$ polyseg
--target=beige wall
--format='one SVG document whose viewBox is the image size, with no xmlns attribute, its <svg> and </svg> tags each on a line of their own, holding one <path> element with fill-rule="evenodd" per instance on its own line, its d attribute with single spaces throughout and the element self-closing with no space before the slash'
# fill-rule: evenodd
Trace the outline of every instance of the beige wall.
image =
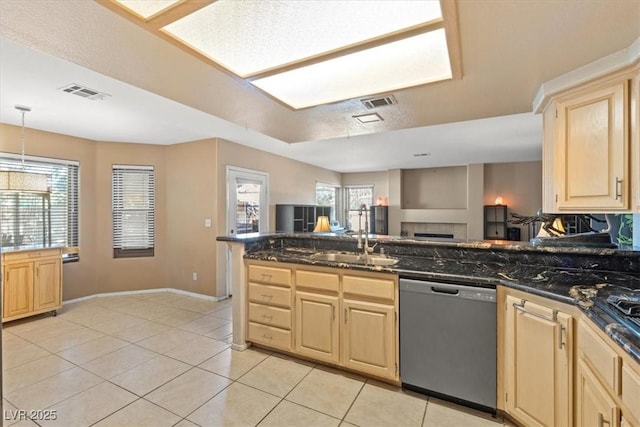
<svg viewBox="0 0 640 427">
<path fill-rule="evenodd" d="M 485 177 L 484 194 L 484 204 L 489 205 L 495 204 L 495 199 L 499 194 L 503 199 L 503 203 L 508 206 L 508 211 L 528 216 L 534 215 L 542 206 L 542 161 L 532 161 L 528 162 L 485 164 L 484 173 Z M 535 236 L 528 236 L 526 227 L 521 227 L 521 240 L 527 240 Z M 516 225 L 509 224 L 510 228 Z"/>
<path fill-rule="evenodd" d="M 341 174 L 222 140 L 212 139 L 168 146 L 104 142 L 98 142 L 75 137 L 26 129 L 26 155 L 73 160 L 80 162 L 80 202 L 79 211 L 80 261 L 64 264 L 64 301 L 98 293 L 164 288 L 174 288 L 211 296 L 223 296 L 226 292 L 224 273 L 226 262 L 217 263 L 219 248 L 216 237 L 226 231 L 226 164 L 268 172 L 270 179 L 270 228 L 275 229 L 275 203 L 315 203 L 315 181 L 341 185 Z M 154 165 L 156 180 L 156 244 L 154 257 L 113 259 L 112 252 L 111 174 L 113 164 Z M 0 123 L 0 152 L 20 153 L 20 127 Z M 212 219 L 212 227 L 205 227 L 206 218 Z M 192 280 L 192 272 L 197 272 L 197 281 Z"/>
<path fill-rule="evenodd" d="M 401 205 L 403 209 L 467 209 L 467 166 L 455 166 L 453 167 L 445 167 L 421 169 L 408 169 L 402 171 L 402 194 Z"/>
<path fill-rule="evenodd" d="M 201 141 L 174 145 L 166 147 L 167 177 L 166 189 L 167 195 L 166 211 L 167 217 L 167 236 L 169 252 L 168 265 L 168 287 L 216 297 L 216 238 L 218 231 L 214 221 L 219 196 L 216 191 L 217 167 L 217 143 L 215 139 Z M 205 219 L 212 219 L 211 227 L 205 227 Z M 197 273 L 197 281 L 192 279 L 193 272 Z"/>
</svg>

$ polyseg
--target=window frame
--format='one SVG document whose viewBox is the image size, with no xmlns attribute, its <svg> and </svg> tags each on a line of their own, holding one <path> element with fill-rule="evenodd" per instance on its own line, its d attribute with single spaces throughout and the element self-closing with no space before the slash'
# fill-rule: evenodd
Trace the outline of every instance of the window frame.
<svg viewBox="0 0 640 427">
<path fill-rule="evenodd" d="M 62 259 L 65 263 L 79 261 L 79 224 L 80 162 L 75 160 L 43 157 L 0 152 L 0 167 L 3 171 L 22 170 L 22 160 L 24 159 L 25 168 L 26 172 L 45 173 L 44 169 L 57 168 L 66 169 L 66 181 L 64 185 L 57 185 L 49 175 L 48 181 L 51 190 L 48 196 L 43 196 L 43 203 L 47 205 L 47 209 L 43 207 L 43 232 L 49 235 L 43 238 L 43 242 L 35 244 L 35 246 L 73 248 L 73 250 L 63 251 Z M 66 237 L 57 236 L 54 240 L 52 229 L 64 225 L 64 231 L 53 234 L 61 234 Z M 19 198 L 21 194 L 30 197 L 34 197 L 36 193 L 16 192 L 14 197 Z M 55 200 L 59 197 L 65 200 L 64 208 Z M 48 229 L 44 224 L 48 221 Z M 45 212 L 48 218 L 44 218 Z"/>
<path fill-rule="evenodd" d="M 315 202 L 316 206 L 331 206 L 331 212 L 330 221 L 341 221 L 341 212 L 340 208 L 341 204 L 341 188 L 339 185 L 326 183 L 327 182 L 316 181 L 315 194 L 316 195 Z M 334 201 L 333 205 L 323 205 L 319 203 L 318 198 L 318 188 L 328 188 L 333 189 L 334 193 Z"/>
<path fill-rule="evenodd" d="M 155 195 L 156 191 L 155 184 L 155 167 L 151 165 L 136 165 L 112 164 L 112 246 L 114 259 L 127 258 L 155 257 L 155 224 L 156 212 Z M 125 213 L 146 213 L 145 218 L 147 235 L 140 238 L 144 241 L 151 242 L 141 246 L 134 245 L 128 240 L 136 237 L 128 236 L 123 231 L 126 225 Z M 141 188 L 148 190 L 143 194 L 138 194 L 137 197 L 142 199 L 140 206 L 132 207 L 125 207 L 126 195 L 123 188 L 124 176 L 128 172 L 142 175 L 146 181 Z M 145 203 L 148 207 L 142 207 Z"/>
<path fill-rule="evenodd" d="M 343 202 L 344 210 L 343 208 L 345 222 L 344 226 L 352 230 L 354 230 L 350 223 L 350 212 L 358 212 L 360 209 L 349 209 L 349 198 L 350 190 L 357 189 L 371 189 L 371 199 L 369 203 L 366 203 L 367 207 L 370 209 L 374 202 L 375 186 L 372 184 L 359 184 L 357 185 L 350 185 L 344 186 L 343 197 Z"/>
</svg>

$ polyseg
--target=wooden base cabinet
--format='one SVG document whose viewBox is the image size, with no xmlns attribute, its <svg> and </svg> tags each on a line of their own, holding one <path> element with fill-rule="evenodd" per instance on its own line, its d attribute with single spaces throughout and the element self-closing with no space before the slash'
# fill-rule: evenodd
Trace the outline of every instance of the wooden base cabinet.
<svg viewBox="0 0 640 427">
<path fill-rule="evenodd" d="M 297 291 L 296 296 L 295 310 L 296 314 L 296 352 L 302 355 L 333 363 L 339 363 L 339 323 L 337 317 L 338 309 L 338 297 Z"/>
<path fill-rule="evenodd" d="M 576 412 L 576 425 L 586 427 L 600 427 L 606 425 L 610 427 L 616 427 L 620 426 L 620 410 L 597 380 L 595 375 L 583 360 L 578 360 L 576 395 L 577 393 Z"/>
<path fill-rule="evenodd" d="M 526 426 L 572 426 L 572 385 L 571 338 L 572 316 L 538 304 L 508 295 L 506 301 L 504 348 L 505 371 L 504 375 L 506 399 L 505 409 L 508 414 Z"/>
<path fill-rule="evenodd" d="M 7 252 L 2 254 L 3 266 L 3 272 L 2 301 L 3 307 L 2 322 L 8 321 L 56 310 L 62 307 L 62 254 L 61 249 L 42 249 L 38 250 Z"/>
<path fill-rule="evenodd" d="M 398 382 L 397 282 L 397 276 L 390 274 L 353 271 L 335 268 L 302 266 L 272 262 L 252 261 L 248 263 L 248 340 L 256 343 L 384 379 Z M 274 282 L 274 276 L 266 273 L 274 270 L 284 270 L 290 273 L 277 275 L 279 279 Z M 293 319 L 291 326 L 286 321 L 291 315 Z M 288 304 L 293 294 L 293 304 Z"/>
<path fill-rule="evenodd" d="M 349 300 L 343 300 L 344 318 L 343 349 L 343 366 L 380 377 L 393 378 L 397 375 L 397 366 L 395 354 L 396 343 L 395 322 L 395 306 Z"/>
</svg>

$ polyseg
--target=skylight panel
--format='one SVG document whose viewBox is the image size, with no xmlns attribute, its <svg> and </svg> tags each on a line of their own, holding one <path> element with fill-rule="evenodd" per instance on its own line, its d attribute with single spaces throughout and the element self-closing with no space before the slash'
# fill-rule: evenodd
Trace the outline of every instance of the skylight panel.
<svg viewBox="0 0 640 427">
<path fill-rule="evenodd" d="M 452 78 L 452 74 L 444 29 L 439 29 L 347 55 L 252 81 L 254 85 L 296 109 L 304 108 L 362 96 L 385 92 Z"/>
<path fill-rule="evenodd" d="M 439 1 L 378 1 L 309 1 L 219 0 L 164 27 L 164 31 L 241 77 L 247 77 L 370 41 L 442 19 Z M 120 0 L 124 3 L 139 3 L 128 1 Z"/>
<path fill-rule="evenodd" d="M 117 2 L 146 19 L 167 8 L 179 2 L 181 0 L 116 0 Z"/>
</svg>

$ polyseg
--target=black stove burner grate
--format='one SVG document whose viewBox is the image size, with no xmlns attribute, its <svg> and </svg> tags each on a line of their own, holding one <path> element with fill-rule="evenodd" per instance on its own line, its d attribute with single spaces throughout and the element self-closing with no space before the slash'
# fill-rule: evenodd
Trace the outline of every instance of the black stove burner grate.
<svg viewBox="0 0 640 427">
<path fill-rule="evenodd" d="M 640 319 L 640 299 L 636 297 L 631 299 L 624 296 L 611 295 L 607 298 L 607 302 L 621 312 L 627 316 L 635 317 Z"/>
</svg>

